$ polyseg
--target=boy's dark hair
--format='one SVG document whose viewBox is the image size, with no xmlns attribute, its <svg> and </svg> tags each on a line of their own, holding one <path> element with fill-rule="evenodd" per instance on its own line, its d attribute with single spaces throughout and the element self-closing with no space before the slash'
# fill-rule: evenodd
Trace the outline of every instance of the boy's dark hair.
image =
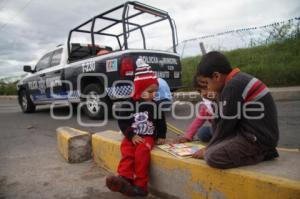
<svg viewBox="0 0 300 199">
<path fill-rule="evenodd" d="M 229 74 L 232 70 L 231 65 L 227 58 L 221 53 L 217 51 L 211 51 L 203 56 L 199 64 L 198 63 L 197 74 L 206 77 L 212 77 L 212 75 L 214 72 L 218 72 L 224 74 Z"/>
</svg>

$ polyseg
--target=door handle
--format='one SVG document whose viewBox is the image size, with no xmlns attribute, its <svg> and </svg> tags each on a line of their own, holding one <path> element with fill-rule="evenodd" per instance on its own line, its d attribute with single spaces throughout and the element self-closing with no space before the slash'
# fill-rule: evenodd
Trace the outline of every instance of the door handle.
<svg viewBox="0 0 300 199">
<path fill-rule="evenodd" d="M 40 77 L 43 77 L 47 74 L 41 74 Z"/>
<path fill-rule="evenodd" d="M 62 73 L 61 72 L 61 70 L 57 70 L 59 71 L 55 71 L 54 74 Z"/>
</svg>

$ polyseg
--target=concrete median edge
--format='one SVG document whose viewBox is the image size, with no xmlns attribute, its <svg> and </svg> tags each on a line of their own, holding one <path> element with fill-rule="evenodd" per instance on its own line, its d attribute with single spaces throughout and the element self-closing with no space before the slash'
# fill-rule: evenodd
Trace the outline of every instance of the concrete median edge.
<svg viewBox="0 0 300 199">
<path fill-rule="evenodd" d="M 164 193 L 175 198 L 192 199 L 197 198 L 210 198 L 215 199 L 219 198 L 224 199 L 228 198 L 233 199 L 263 198 L 267 199 L 300 198 L 300 181 L 298 180 L 266 174 L 262 172 L 253 171 L 242 168 L 237 169 L 223 170 L 215 169 L 208 166 L 203 160 L 187 159 L 178 159 L 158 149 L 154 149 L 151 153 L 150 180 L 150 185 L 155 191 Z M 92 135 L 92 144 L 94 159 L 97 165 L 104 166 L 115 173 L 120 159 L 120 142 L 122 138 L 121 133 L 110 131 L 106 131 L 98 133 Z M 299 169 L 295 169 L 299 173 Z M 298 153 L 293 153 L 299 155 Z"/>
<path fill-rule="evenodd" d="M 271 93 L 275 101 L 293 101 L 300 100 L 300 86 L 296 86 L 292 87 L 286 87 L 270 88 Z M 194 92 L 174 92 L 173 95 L 174 101 L 188 101 L 195 102 L 201 100 L 201 96 L 200 95 L 198 92 L 192 91 Z M 15 95 L 8 96 L 4 95 L 0 95 L 0 99 L 14 100 L 17 99 L 17 96 Z"/>
<path fill-rule="evenodd" d="M 298 86 L 294 86 L 296 87 L 283 87 L 273 88 L 269 88 L 272 95 L 275 101 L 293 101 L 300 100 L 300 87 Z M 191 92 L 175 92 L 173 93 L 173 97 L 174 101 L 185 101 L 196 102 L 201 100 L 201 97 L 199 93 L 195 91 Z"/>
</svg>

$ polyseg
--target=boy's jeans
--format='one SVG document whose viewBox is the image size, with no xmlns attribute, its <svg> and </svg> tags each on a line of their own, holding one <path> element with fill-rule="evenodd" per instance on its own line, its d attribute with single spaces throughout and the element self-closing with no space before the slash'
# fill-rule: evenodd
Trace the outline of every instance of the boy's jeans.
<svg viewBox="0 0 300 199">
<path fill-rule="evenodd" d="M 212 137 L 212 127 L 210 126 L 204 126 L 200 128 L 197 131 L 197 137 L 200 141 L 205 142 L 209 142 Z"/>
</svg>

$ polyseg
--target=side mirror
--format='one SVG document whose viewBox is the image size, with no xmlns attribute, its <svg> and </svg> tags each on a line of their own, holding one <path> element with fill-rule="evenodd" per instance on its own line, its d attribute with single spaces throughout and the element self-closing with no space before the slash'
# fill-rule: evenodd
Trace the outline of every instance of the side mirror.
<svg viewBox="0 0 300 199">
<path fill-rule="evenodd" d="M 23 70 L 26 72 L 28 72 L 33 73 L 34 71 L 30 68 L 32 67 L 28 65 L 24 65 L 26 66 L 23 66 Z"/>
</svg>

